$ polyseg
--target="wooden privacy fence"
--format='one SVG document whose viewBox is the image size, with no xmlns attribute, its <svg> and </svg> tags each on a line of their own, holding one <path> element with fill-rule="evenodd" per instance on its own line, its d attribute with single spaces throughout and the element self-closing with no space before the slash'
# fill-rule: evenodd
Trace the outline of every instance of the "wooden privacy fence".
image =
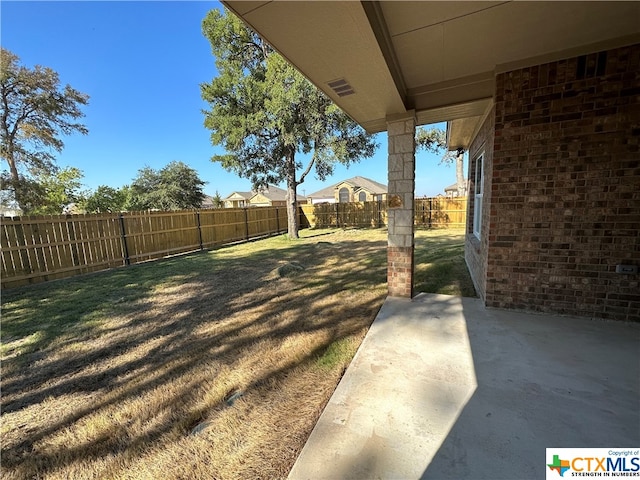
<svg viewBox="0 0 640 480">
<path fill-rule="evenodd" d="M 304 205 L 300 206 L 308 224 L 312 227 L 317 228 L 347 227 L 376 228 L 382 227 L 386 225 L 386 208 L 384 203 L 375 201 L 373 202 L 361 202 L 343 203 Z"/>
<path fill-rule="evenodd" d="M 319 228 L 336 227 L 358 227 L 363 228 L 387 226 L 387 207 L 386 202 L 357 202 L 355 203 L 344 203 L 304 205 L 301 208 L 308 224 L 313 227 Z M 414 224 L 419 227 L 434 228 L 464 228 L 466 221 L 467 199 L 463 197 L 457 198 L 433 197 L 435 198 L 419 198 L 415 200 Z"/>
<path fill-rule="evenodd" d="M 262 207 L 256 208 L 176 211 L 172 212 L 131 212 L 115 214 L 101 214 L 13 217 L 1 218 L 1 282 L 3 288 L 66 277 L 124 265 L 133 264 L 170 255 L 203 249 L 283 232 L 287 230 L 287 220 L 285 207 Z"/>
<path fill-rule="evenodd" d="M 415 200 L 415 210 L 414 219 L 415 225 L 428 228 L 464 228 L 466 224 L 467 201 L 467 197 L 456 197 L 452 198 L 444 197 L 435 197 L 431 198 L 419 198 Z"/>
</svg>

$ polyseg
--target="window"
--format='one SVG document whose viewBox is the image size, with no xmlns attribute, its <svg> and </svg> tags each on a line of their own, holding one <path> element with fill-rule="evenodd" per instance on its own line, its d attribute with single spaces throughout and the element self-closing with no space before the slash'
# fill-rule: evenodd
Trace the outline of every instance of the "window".
<svg viewBox="0 0 640 480">
<path fill-rule="evenodd" d="M 339 190 L 339 203 L 348 203 L 349 201 L 349 192 L 348 188 L 344 187 Z"/>
<path fill-rule="evenodd" d="M 475 165 L 474 188 L 474 205 L 473 228 L 473 232 L 476 237 L 480 239 L 482 223 L 483 188 L 484 178 L 483 163 L 484 152 L 476 158 Z"/>
<path fill-rule="evenodd" d="M 358 198 L 359 202 L 366 202 L 366 192 L 362 191 L 359 194 Z"/>
</svg>

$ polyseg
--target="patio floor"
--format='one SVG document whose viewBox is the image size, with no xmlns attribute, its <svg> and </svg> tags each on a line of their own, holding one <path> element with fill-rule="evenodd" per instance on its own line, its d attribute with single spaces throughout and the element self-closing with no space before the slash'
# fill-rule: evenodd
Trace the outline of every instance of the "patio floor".
<svg viewBox="0 0 640 480">
<path fill-rule="evenodd" d="M 312 433 L 290 474 L 290 479 L 513 479 L 546 478 L 545 447 L 640 447 L 640 324 L 624 323 L 486 309 L 479 299 L 421 294 L 412 300 L 388 298 Z"/>
</svg>

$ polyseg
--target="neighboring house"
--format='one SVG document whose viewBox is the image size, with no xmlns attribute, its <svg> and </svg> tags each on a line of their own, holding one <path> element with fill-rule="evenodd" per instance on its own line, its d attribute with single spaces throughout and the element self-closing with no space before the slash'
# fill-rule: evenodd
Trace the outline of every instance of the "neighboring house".
<svg viewBox="0 0 640 480">
<path fill-rule="evenodd" d="M 388 132 L 388 287 L 390 296 L 412 297 L 415 271 L 413 209 L 415 182 L 415 130 L 418 125 L 447 121 L 448 147 L 468 149 L 470 182 L 465 257 L 478 292 L 487 306 L 624 320 L 640 321 L 640 168 L 639 164 L 640 86 L 640 2 L 495 2 L 490 7 L 484 2 L 266 2 L 249 6 L 242 1 L 223 1 L 228 6 L 369 133 Z"/>
<path fill-rule="evenodd" d="M 386 200 L 387 190 L 387 186 L 365 177 L 357 176 L 340 182 L 307 196 L 313 204 L 322 203 L 346 203 L 353 202 L 382 201 Z"/>
<path fill-rule="evenodd" d="M 200 208 L 203 209 L 210 209 L 215 208 L 214 201 L 213 197 L 206 195 L 205 196 L 205 197 L 201 204 Z"/>
<path fill-rule="evenodd" d="M 2 204 L 1 206 L 0 204 L 0 216 L 12 217 L 17 216 L 21 216 L 23 213 L 22 209 L 16 204 L 12 204 L 6 205 Z"/>
<path fill-rule="evenodd" d="M 205 197 L 202 203 L 200 208 L 203 209 L 209 209 L 222 208 L 224 204 L 220 205 L 216 202 L 214 197 L 207 195 L 205 195 Z"/>
<path fill-rule="evenodd" d="M 262 189 L 258 192 L 254 192 L 252 196 L 249 199 L 248 206 L 286 206 L 286 201 L 287 191 L 283 189 L 270 185 L 266 188 Z M 306 202 L 306 197 L 297 194 L 297 204 L 300 205 Z"/>
<path fill-rule="evenodd" d="M 466 196 L 467 192 L 467 184 L 468 184 L 465 180 L 465 186 L 464 186 L 462 194 L 460 194 L 458 190 L 457 183 L 455 183 L 444 188 L 445 196 L 450 198 L 457 197 L 461 196 L 462 197 Z"/>
<path fill-rule="evenodd" d="M 249 205 L 249 199 L 253 196 L 255 192 L 243 192 L 235 191 L 225 198 L 223 199 L 224 203 L 224 208 L 243 208 Z"/>
</svg>

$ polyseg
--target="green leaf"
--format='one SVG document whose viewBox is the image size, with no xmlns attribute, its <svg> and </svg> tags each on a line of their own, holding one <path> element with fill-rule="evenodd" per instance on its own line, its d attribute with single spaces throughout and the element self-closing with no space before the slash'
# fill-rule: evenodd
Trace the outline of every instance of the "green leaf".
<svg viewBox="0 0 640 480">
<path fill-rule="evenodd" d="M 212 161 L 219 162 L 224 168 L 250 180 L 255 188 L 285 181 L 293 199 L 298 185 L 314 169 L 317 177 L 323 179 L 331 173 L 336 162 L 346 165 L 372 156 L 378 146 L 373 136 L 368 134 L 339 109 L 322 93 L 234 15 L 213 10 L 203 19 L 202 32 L 210 42 L 219 75 L 208 83 L 201 84 L 201 96 L 209 105 L 209 110 L 203 111 L 205 127 L 211 131 L 212 145 L 223 147 L 227 153 L 213 156 Z M 297 237 L 297 221 L 292 205 L 288 210 L 290 236 Z M 296 160 L 296 153 L 313 153 L 306 167 Z"/>
</svg>

